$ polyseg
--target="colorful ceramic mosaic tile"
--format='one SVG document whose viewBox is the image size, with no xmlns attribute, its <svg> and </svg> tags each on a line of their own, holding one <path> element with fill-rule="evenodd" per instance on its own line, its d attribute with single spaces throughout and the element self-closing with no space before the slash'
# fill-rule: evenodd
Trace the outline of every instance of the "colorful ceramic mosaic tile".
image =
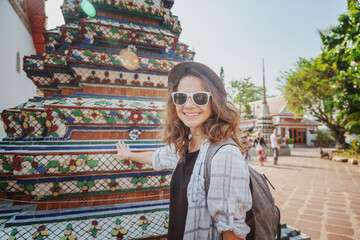
<svg viewBox="0 0 360 240">
<path fill-rule="evenodd" d="M 115 205 L 109 207 L 81 208 L 74 210 L 69 210 L 61 212 L 57 211 L 47 211 L 41 214 L 33 213 L 31 214 L 21 213 L 12 220 L 7 222 L 3 231 L 0 231 L 0 239 L 6 239 L 14 235 L 18 239 L 31 239 L 36 235 L 35 240 L 41 233 L 45 238 L 52 239 L 75 239 L 68 236 L 76 236 L 76 239 L 88 239 L 92 238 L 101 239 L 115 239 L 120 234 L 126 239 L 134 239 L 161 236 L 166 235 L 167 231 L 164 225 L 165 215 L 168 214 L 168 201 L 161 200 L 159 201 L 154 201 L 150 204 L 147 202 L 142 202 L 129 204 Z M 143 227 L 144 223 L 147 227 Z M 146 219 L 145 221 L 140 219 Z"/>
<path fill-rule="evenodd" d="M 166 53 L 170 53 L 170 49 L 172 49 L 174 45 L 176 45 L 178 41 L 178 35 L 177 35 L 166 29 L 158 27 L 140 24 L 121 21 L 112 20 L 94 19 L 88 19 L 79 22 L 79 28 L 81 32 L 85 38 L 89 39 L 89 43 L 92 44 L 95 38 L 101 39 L 105 39 L 108 41 L 117 41 L 130 42 L 138 44 L 143 44 L 149 46 L 160 47 L 166 49 Z"/>
</svg>

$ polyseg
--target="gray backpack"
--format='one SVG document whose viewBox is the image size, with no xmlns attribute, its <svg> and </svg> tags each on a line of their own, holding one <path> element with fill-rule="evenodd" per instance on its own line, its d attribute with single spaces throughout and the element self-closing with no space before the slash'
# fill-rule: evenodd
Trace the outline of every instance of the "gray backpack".
<svg viewBox="0 0 360 240">
<path fill-rule="evenodd" d="M 252 207 L 246 214 L 246 224 L 250 227 L 250 231 L 246 238 L 248 240 L 268 240 L 274 240 L 276 235 L 278 240 L 281 240 L 280 212 L 277 206 L 275 206 L 273 197 L 267 183 L 268 182 L 275 191 L 275 189 L 265 175 L 258 172 L 249 166 L 250 182 L 250 188 L 253 202 Z M 210 144 L 205 160 L 205 168 L 204 172 L 205 184 L 205 190 L 207 195 L 210 183 L 211 160 L 220 148 L 225 145 L 231 145 L 238 146 L 233 139 L 230 138 L 225 141 L 217 145 Z"/>
</svg>

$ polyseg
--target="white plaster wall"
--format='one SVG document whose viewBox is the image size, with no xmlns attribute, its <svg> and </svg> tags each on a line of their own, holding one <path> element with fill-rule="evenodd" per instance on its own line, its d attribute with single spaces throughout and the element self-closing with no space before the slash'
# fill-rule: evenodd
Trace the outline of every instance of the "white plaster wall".
<svg viewBox="0 0 360 240">
<path fill-rule="evenodd" d="M 314 130 L 315 133 L 317 129 L 316 127 L 314 128 L 308 128 L 307 131 L 307 145 L 312 147 L 314 146 L 314 142 L 313 144 L 312 140 L 315 140 L 317 135 L 316 133 L 312 134 L 310 134 L 310 130 Z"/>
<path fill-rule="evenodd" d="M 18 105 L 25 102 L 36 94 L 36 87 L 29 78 L 27 78 L 25 73 L 22 69 L 23 63 L 22 59 L 24 55 L 36 54 L 31 35 L 23 24 L 12 6 L 8 0 L 0 0 L 0 28 L 1 32 L 0 37 L 0 54 L 1 52 L 0 61 L 0 113 L 4 109 L 17 106 Z M 20 74 L 16 70 L 16 57 L 18 50 L 20 54 Z M 1 120 L 0 125 L 0 140 L 6 136 Z"/>
</svg>

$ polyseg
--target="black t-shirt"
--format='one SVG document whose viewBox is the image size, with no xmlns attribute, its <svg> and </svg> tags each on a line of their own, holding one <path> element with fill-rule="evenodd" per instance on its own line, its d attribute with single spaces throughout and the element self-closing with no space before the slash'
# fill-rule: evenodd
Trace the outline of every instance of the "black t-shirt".
<svg viewBox="0 0 360 240">
<path fill-rule="evenodd" d="M 170 240 L 183 239 L 187 214 L 188 207 L 187 194 L 187 188 L 192 174 L 193 168 L 199 153 L 199 150 L 191 153 L 186 152 L 186 158 L 185 163 L 183 162 L 179 163 L 174 171 L 171 179 L 170 188 L 170 199 L 169 220 L 168 239 Z"/>
</svg>

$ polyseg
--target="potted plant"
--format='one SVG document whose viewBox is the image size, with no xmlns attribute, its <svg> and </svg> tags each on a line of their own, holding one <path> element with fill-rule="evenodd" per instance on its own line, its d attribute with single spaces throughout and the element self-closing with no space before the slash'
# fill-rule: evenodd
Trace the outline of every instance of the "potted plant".
<svg viewBox="0 0 360 240">
<path fill-rule="evenodd" d="M 294 140 L 293 138 L 288 138 L 287 141 L 288 139 L 288 144 L 290 148 L 293 148 L 293 144 Z"/>
</svg>

